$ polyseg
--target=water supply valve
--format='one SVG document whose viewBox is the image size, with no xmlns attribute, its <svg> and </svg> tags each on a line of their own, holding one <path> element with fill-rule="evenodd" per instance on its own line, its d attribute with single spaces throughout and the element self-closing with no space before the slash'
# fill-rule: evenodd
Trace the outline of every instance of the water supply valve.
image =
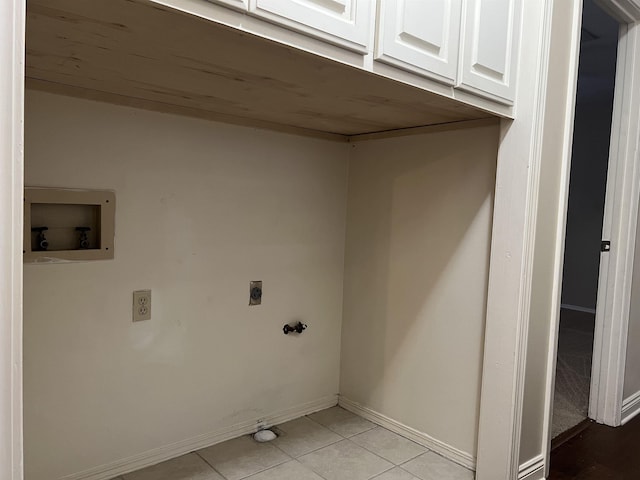
<svg viewBox="0 0 640 480">
<path fill-rule="evenodd" d="M 283 332 L 286 336 L 290 333 L 294 333 L 301 334 L 303 331 L 307 329 L 307 325 L 302 323 L 303 322 L 297 322 L 294 326 L 288 325 L 290 324 L 285 324 L 283 328 Z"/>
<path fill-rule="evenodd" d="M 91 227 L 77 227 L 76 226 L 75 231 L 79 232 L 79 249 L 88 249 L 90 245 L 89 244 L 88 232 L 91 231 Z"/>
<path fill-rule="evenodd" d="M 48 251 L 49 243 L 46 237 L 44 232 L 48 230 L 48 227 L 43 226 L 41 227 L 35 227 L 31 228 L 31 232 L 37 232 L 38 234 L 36 239 L 37 245 L 37 250 L 42 251 Z"/>
</svg>

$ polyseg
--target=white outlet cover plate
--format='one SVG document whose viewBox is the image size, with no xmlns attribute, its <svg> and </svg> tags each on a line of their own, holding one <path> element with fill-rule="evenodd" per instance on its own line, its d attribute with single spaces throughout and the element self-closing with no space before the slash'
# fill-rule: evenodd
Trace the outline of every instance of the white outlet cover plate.
<svg viewBox="0 0 640 480">
<path fill-rule="evenodd" d="M 139 290 L 133 292 L 133 299 L 132 314 L 134 322 L 147 320 L 151 320 L 151 290 Z"/>
</svg>

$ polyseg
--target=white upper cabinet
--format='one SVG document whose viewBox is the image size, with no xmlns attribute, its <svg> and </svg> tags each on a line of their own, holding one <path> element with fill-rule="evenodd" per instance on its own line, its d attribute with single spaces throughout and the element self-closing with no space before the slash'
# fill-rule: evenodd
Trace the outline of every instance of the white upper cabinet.
<svg viewBox="0 0 640 480">
<path fill-rule="evenodd" d="M 324 40 L 361 53 L 367 53 L 371 29 L 373 8 L 375 4 L 374 0 L 250 0 L 250 11 L 261 17 L 283 26 Z"/>
<path fill-rule="evenodd" d="M 462 44 L 462 59 L 460 71 L 459 88 L 511 106 L 515 97 L 515 85 L 518 49 L 521 23 L 521 0 L 466 0 L 465 12 L 463 12 Z"/>
<path fill-rule="evenodd" d="M 250 0 L 209 0 L 210 2 L 237 9 L 244 10 L 248 10 L 248 1 Z"/>
<path fill-rule="evenodd" d="M 525 0 L 207 0 L 234 8 L 238 19 L 237 26 L 295 47 L 325 55 L 335 53 L 340 61 L 352 62 L 353 66 L 388 77 L 401 82 L 410 83 L 509 116 L 513 114 L 523 7 Z M 342 48 L 366 56 L 364 63 L 357 56 L 343 55 Z M 316 42 L 290 32 L 297 32 L 321 41 Z M 394 68 L 378 68 L 382 63 Z M 327 47 L 326 42 L 341 48 Z"/>
<path fill-rule="evenodd" d="M 395 66 L 451 85 L 456 82 L 457 76 L 462 3 L 462 0 L 381 0 L 376 51 L 376 59 Z"/>
</svg>

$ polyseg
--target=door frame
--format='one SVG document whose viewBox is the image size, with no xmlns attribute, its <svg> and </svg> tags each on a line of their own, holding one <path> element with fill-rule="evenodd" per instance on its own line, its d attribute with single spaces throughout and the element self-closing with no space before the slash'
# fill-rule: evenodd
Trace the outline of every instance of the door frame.
<svg viewBox="0 0 640 480">
<path fill-rule="evenodd" d="M 611 252 L 601 253 L 596 312 L 589 417 L 605 425 L 616 426 L 621 425 L 628 331 L 640 188 L 640 171 L 637 160 L 638 141 L 640 134 L 640 45 L 640 2 L 627 1 L 601 0 L 600 4 L 621 24 L 619 38 L 611 137 L 602 238 L 611 240 Z"/>
<path fill-rule="evenodd" d="M 533 273 L 533 260 L 540 177 L 550 55 L 554 0 L 524 0 L 522 4 L 521 35 L 518 70 L 515 120 L 502 120 L 497 161 L 486 319 L 478 433 L 476 480 L 516 480 L 520 475 L 520 443 L 523 413 L 526 360 Z"/>
<path fill-rule="evenodd" d="M 22 379 L 22 258 L 23 186 L 24 63 L 25 47 L 25 0 L 2 0 L 0 4 L 0 91 L 0 392 L 0 480 L 23 479 Z"/>
<path fill-rule="evenodd" d="M 570 24 L 572 42 L 566 76 L 567 104 L 555 107 L 565 112 L 565 118 L 554 128 L 562 128 L 561 178 L 559 185 L 559 210 L 553 236 L 553 269 L 547 276 L 552 296 L 548 317 L 550 335 L 545 351 L 531 352 L 546 357 L 544 396 L 544 423 L 539 455 L 520 466 L 520 446 L 523 418 L 525 376 L 537 218 L 540 190 L 541 144 L 544 134 L 544 113 L 548 94 L 545 90 L 550 58 L 550 38 L 553 3 L 561 0 L 523 2 L 529 12 L 525 13 L 517 101 L 517 119 L 509 126 L 504 121 L 498 156 L 495 205 L 488 294 L 479 428 L 477 480 L 541 479 L 548 473 L 549 464 L 551 419 L 557 347 L 570 164 L 579 49 L 581 0 L 573 0 L 574 13 Z M 600 279 L 599 319 L 610 318 L 609 322 L 600 321 L 593 367 L 598 370 L 593 407 L 597 419 L 620 425 L 631 283 L 637 221 L 640 169 L 636 168 L 637 149 L 640 136 L 640 22 L 640 0 L 599 0 L 600 5 L 622 23 L 619 58 L 625 67 L 617 73 L 611 153 L 617 160 L 611 165 L 607 189 L 608 221 L 605 232 L 610 234 L 612 248 Z"/>
<path fill-rule="evenodd" d="M 600 423 L 615 427 L 625 422 L 622 417 L 625 368 L 633 270 L 640 191 L 640 169 L 638 165 L 638 142 L 640 135 L 640 28 L 640 0 L 595 0 L 599 5 L 620 23 L 610 146 L 602 234 L 602 240 L 611 240 L 611 251 L 600 253 L 600 258 L 589 407 L 589 417 Z M 573 140 L 572 133 L 564 139 L 569 149 L 566 176 L 564 210 L 557 235 L 560 255 L 556 267 L 557 290 L 554 294 L 556 300 L 550 332 L 545 399 L 545 417 L 544 450 L 545 478 L 550 472 L 551 436 L 560 315 L 560 305 L 569 184 L 571 145 Z"/>
</svg>

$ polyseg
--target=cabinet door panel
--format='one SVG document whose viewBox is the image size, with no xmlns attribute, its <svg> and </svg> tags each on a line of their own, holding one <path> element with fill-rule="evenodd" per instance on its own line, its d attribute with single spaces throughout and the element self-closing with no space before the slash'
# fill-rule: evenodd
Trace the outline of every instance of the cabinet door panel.
<svg viewBox="0 0 640 480">
<path fill-rule="evenodd" d="M 521 17 L 521 0 L 467 0 L 464 18 L 462 63 L 459 88 L 488 97 L 506 104 L 512 104 L 515 97 L 515 84 Z"/>
<path fill-rule="evenodd" d="M 230 7 L 236 9 L 244 10 L 248 10 L 248 0 L 207 0 L 213 3 L 219 4 Z"/>
<path fill-rule="evenodd" d="M 458 58 L 462 0 L 382 0 L 379 24 L 376 58 L 381 61 L 452 85 L 456 79 Z"/>
<path fill-rule="evenodd" d="M 366 53 L 368 49 L 374 2 L 370 0 L 252 0 L 251 10 L 257 15 L 285 27 L 305 33 L 361 53 Z"/>
</svg>

